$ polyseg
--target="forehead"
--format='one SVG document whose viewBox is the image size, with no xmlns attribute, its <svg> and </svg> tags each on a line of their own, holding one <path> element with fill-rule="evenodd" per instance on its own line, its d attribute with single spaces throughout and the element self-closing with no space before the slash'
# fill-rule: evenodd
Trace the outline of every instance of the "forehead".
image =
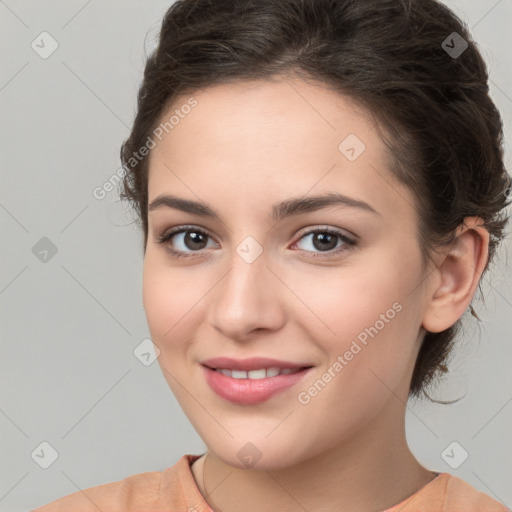
<svg viewBox="0 0 512 512">
<path fill-rule="evenodd" d="M 212 86 L 188 96 L 177 97 L 161 118 L 164 124 L 172 115 L 175 122 L 169 125 L 151 152 L 149 179 L 149 201 L 163 192 L 179 191 L 188 197 L 209 197 L 218 189 L 231 192 L 234 202 L 239 195 L 271 202 L 291 196 L 333 190 L 359 197 L 363 195 L 378 208 L 399 209 L 397 199 L 411 203 L 409 192 L 395 178 L 389 170 L 391 158 L 387 148 L 377 133 L 372 115 L 346 95 L 342 95 L 319 84 L 308 83 L 298 79 L 287 78 L 273 81 L 236 82 Z M 196 106 L 187 107 L 192 97 Z"/>
<path fill-rule="evenodd" d="M 320 137 L 325 142 L 323 150 L 329 147 L 336 150 L 340 138 L 352 131 L 362 139 L 367 138 L 367 132 L 372 131 L 374 123 L 369 112 L 349 97 L 333 91 L 319 83 L 309 83 L 295 78 L 283 77 L 265 81 L 241 81 L 211 86 L 187 96 L 183 95 L 175 98 L 161 119 L 163 125 L 175 112 L 173 126 L 168 128 L 163 136 L 167 144 L 159 144 L 154 152 L 184 149 L 194 149 L 194 155 L 201 156 L 206 149 L 211 153 L 213 144 L 222 152 L 224 148 L 238 144 L 243 149 L 252 149 L 256 153 L 259 144 L 261 154 L 265 148 L 275 150 L 283 147 L 283 152 L 295 144 L 295 152 L 302 150 L 301 142 L 314 142 L 317 148 Z M 192 97 L 195 102 L 194 108 L 187 107 Z M 174 137 L 166 137 L 171 131 Z M 309 150 L 310 144 L 304 150 Z"/>
</svg>

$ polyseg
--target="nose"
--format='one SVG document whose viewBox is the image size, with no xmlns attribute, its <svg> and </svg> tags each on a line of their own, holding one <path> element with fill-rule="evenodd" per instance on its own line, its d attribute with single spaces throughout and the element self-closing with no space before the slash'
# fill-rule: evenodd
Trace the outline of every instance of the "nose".
<svg viewBox="0 0 512 512">
<path fill-rule="evenodd" d="M 285 287 L 275 274 L 264 251 L 260 256 L 250 263 L 246 261 L 235 252 L 230 261 L 231 267 L 215 288 L 215 292 L 212 296 L 209 317 L 210 324 L 229 339 L 243 341 L 249 338 L 254 331 L 263 329 L 273 331 L 280 329 L 285 321 L 285 306 L 283 302 Z"/>
</svg>

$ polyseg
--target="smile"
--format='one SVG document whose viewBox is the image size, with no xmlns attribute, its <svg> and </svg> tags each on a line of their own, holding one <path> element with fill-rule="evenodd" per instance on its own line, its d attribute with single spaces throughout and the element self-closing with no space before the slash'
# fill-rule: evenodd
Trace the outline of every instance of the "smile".
<svg viewBox="0 0 512 512">
<path fill-rule="evenodd" d="M 283 368 L 273 367 L 245 370 L 222 368 L 211 368 L 202 364 L 201 366 L 206 382 L 210 389 L 219 397 L 229 402 L 240 405 L 253 405 L 262 403 L 292 387 L 298 384 L 313 367 Z"/>
<path fill-rule="evenodd" d="M 268 368 L 264 368 L 255 370 L 251 370 L 247 371 L 241 370 L 223 369 L 215 368 L 214 370 L 219 372 L 228 377 L 236 379 L 247 379 L 258 380 L 266 378 L 270 378 L 275 377 L 281 375 L 287 375 L 295 373 L 301 371 L 301 368 L 296 369 L 286 368 L 282 369 L 277 367 L 272 367 Z"/>
</svg>

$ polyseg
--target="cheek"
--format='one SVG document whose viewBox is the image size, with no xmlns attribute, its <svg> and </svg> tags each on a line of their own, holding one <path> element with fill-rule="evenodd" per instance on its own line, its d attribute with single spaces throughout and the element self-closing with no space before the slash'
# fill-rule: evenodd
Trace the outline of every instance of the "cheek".
<svg viewBox="0 0 512 512">
<path fill-rule="evenodd" d="M 185 411 L 187 410 L 187 396 L 182 387 L 184 383 L 191 384 L 188 380 L 187 369 L 185 362 L 190 343 L 193 322 L 200 309 L 200 297 L 205 293 L 199 285 L 190 286 L 185 271 L 170 268 L 156 256 L 147 253 L 144 263 L 143 282 L 143 301 L 147 322 L 153 343 L 159 348 L 160 352 L 157 360 L 163 375 L 173 393 Z"/>
<path fill-rule="evenodd" d="M 330 344 L 335 340 L 349 340 L 379 321 L 380 315 L 388 313 L 387 317 L 395 317 L 394 303 L 403 299 L 406 286 L 398 277 L 392 275 L 393 269 L 382 270 L 368 265 L 359 265 L 340 269 L 334 268 L 327 269 L 319 267 L 303 273 L 300 279 L 295 279 L 290 275 L 289 280 L 294 283 L 293 290 L 303 303 L 296 304 L 296 311 L 304 310 L 305 315 L 296 315 L 295 319 L 308 323 L 310 331 L 314 326 L 316 334 L 315 338 L 322 337 Z"/>
<path fill-rule="evenodd" d="M 391 323 L 396 323 L 394 318 L 405 315 L 395 315 L 397 307 L 393 308 L 393 304 L 400 303 L 403 308 L 413 309 L 418 302 L 418 285 L 421 272 L 419 255 L 415 249 L 403 243 L 395 243 L 379 244 L 354 256 L 353 260 L 347 260 L 347 265 L 329 269 L 321 268 L 316 271 L 304 273 L 305 278 L 297 281 L 300 285 L 299 291 L 301 295 L 308 298 L 307 305 L 338 335 L 354 337 L 360 332 L 376 323 L 384 315 L 384 320 L 391 318 Z"/>
<path fill-rule="evenodd" d="M 418 281 L 416 265 L 397 265 L 394 258 L 386 259 L 381 251 L 379 264 L 366 262 L 362 267 L 355 268 L 335 269 L 328 273 L 324 269 L 315 276 L 310 276 L 302 280 L 295 290 L 298 296 L 307 297 L 308 314 L 302 315 L 301 325 L 326 356 L 324 362 L 326 372 L 341 356 L 343 368 L 332 369 L 336 375 L 327 386 L 337 390 L 332 396 L 335 403 L 343 394 L 349 402 L 353 397 L 367 395 L 376 398 L 380 391 L 386 393 L 387 386 L 393 389 L 402 386 L 402 380 L 407 378 L 414 362 L 418 346 L 416 342 L 420 325 L 420 296 L 413 292 Z M 353 394 L 355 388 L 358 392 Z"/>
<path fill-rule="evenodd" d="M 155 256 L 148 254 L 145 259 L 143 277 L 143 303 L 149 328 L 154 341 L 162 351 L 168 350 L 177 343 L 184 343 L 187 339 L 187 326 L 198 314 L 201 308 L 201 299 L 208 290 L 190 276 L 185 269 L 174 269 L 167 266 Z M 189 284 L 194 281 L 193 287 Z"/>
</svg>

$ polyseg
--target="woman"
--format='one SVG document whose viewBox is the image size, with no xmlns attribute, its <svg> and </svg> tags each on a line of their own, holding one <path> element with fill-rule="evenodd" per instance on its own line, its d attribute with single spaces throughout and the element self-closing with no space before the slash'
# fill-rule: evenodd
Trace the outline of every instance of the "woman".
<svg viewBox="0 0 512 512">
<path fill-rule="evenodd" d="M 184 0 L 175 2 L 164 17 L 158 47 L 147 61 L 132 132 L 120 152 L 125 171 L 123 197 L 133 203 L 144 231 L 144 307 L 161 369 L 181 406 L 209 449 L 204 455 L 186 455 L 166 471 L 145 473 L 72 494 L 36 511 L 273 511 L 506 511 L 506 507 L 449 473 L 437 473 L 422 466 L 408 448 L 405 435 L 405 407 L 409 396 L 421 396 L 443 371 L 461 319 L 504 234 L 510 180 L 504 167 L 501 118 L 488 94 L 486 67 L 466 28 L 454 14 L 437 1 L 359 0 Z"/>
</svg>

